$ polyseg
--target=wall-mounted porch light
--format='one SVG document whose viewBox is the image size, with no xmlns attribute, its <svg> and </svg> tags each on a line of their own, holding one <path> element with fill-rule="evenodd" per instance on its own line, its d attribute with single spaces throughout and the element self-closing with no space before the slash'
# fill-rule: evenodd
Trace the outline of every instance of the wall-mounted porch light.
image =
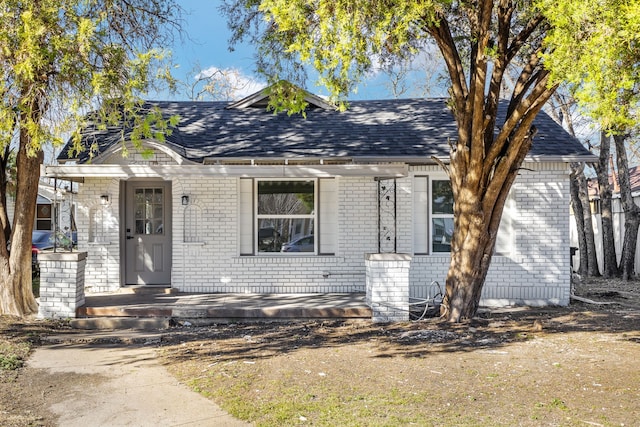
<svg viewBox="0 0 640 427">
<path fill-rule="evenodd" d="M 187 195 L 183 195 L 181 198 L 181 202 L 183 206 L 187 206 L 189 203 L 189 196 Z"/>
<path fill-rule="evenodd" d="M 100 196 L 100 201 L 103 206 L 108 204 L 109 202 L 109 196 L 108 194 L 104 194 Z"/>
</svg>

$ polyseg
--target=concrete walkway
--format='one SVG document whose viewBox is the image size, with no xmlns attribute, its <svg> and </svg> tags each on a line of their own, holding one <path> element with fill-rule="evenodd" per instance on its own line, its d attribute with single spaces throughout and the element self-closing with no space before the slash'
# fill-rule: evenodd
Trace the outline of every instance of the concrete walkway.
<svg viewBox="0 0 640 427">
<path fill-rule="evenodd" d="M 73 382 L 72 388 L 53 401 L 47 401 L 48 409 L 59 416 L 59 425 L 66 427 L 107 426 L 155 426 L 228 426 L 232 427 L 250 425 L 235 419 L 220 409 L 217 405 L 177 382 L 157 360 L 153 347 L 136 345 L 80 343 L 76 335 L 76 342 L 51 344 L 37 348 L 27 364 L 30 368 L 43 370 L 46 374 L 59 376 L 62 382 L 67 374 L 82 376 L 82 380 Z"/>
</svg>

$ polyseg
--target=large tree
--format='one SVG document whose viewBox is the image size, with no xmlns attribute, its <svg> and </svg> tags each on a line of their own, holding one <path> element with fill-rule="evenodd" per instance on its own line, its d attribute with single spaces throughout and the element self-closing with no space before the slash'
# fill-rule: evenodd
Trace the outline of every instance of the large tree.
<svg viewBox="0 0 640 427">
<path fill-rule="evenodd" d="M 320 81 L 336 99 L 344 99 L 377 63 L 406 59 L 414 55 L 431 41 L 435 41 L 442 55 L 450 80 L 450 107 L 458 126 L 458 138 L 451 142 L 450 159 L 442 163 L 450 178 L 454 196 L 454 233 L 451 246 L 451 257 L 441 314 L 449 321 L 457 322 L 475 315 L 491 260 L 505 200 L 535 136 L 534 118 L 553 93 L 562 76 L 551 72 L 545 65 L 557 50 L 545 37 L 556 30 L 548 18 L 564 12 L 555 3 L 571 3 L 567 0 L 552 1 L 488 0 L 461 1 L 361 0 L 228 0 L 224 8 L 234 33 L 233 41 L 249 37 L 260 46 L 259 68 L 276 79 L 298 77 L 306 64 L 314 67 Z M 502 90 L 506 72 L 516 59 L 520 65 L 518 77 L 509 93 Z M 584 39 L 590 38 L 588 28 L 558 29 L 560 35 L 567 31 L 580 32 Z M 504 105 L 498 101 L 502 98 L 508 99 Z M 279 106 L 294 107 L 290 102 Z"/>
<path fill-rule="evenodd" d="M 16 169 L 15 212 L 10 234 L 11 246 L 9 254 L 5 233 L 0 233 L 0 314 L 24 315 L 36 312 L 37 307 L 31 288 L 31 237 L 33 228 L 40 169 L 43 158 L 42 145 L 46 143 L 59 143 L 61 132 L 82 124 L 80 118 L 91 109 L 97 111 L 92 118 L 106 124 L 129 120 L 163 123 L 156 115 L 141 115 L 136 111 L 141 102 L 139 97 L 156 79 L 163 53 L 160 49 L 167 44 L 180 23 L 180 7 L 172 0 L 31 0 L 4 0 L 0 6 L 0 131 L 0 150 L 13 142 L 16 146 Z M 6 189 L 3 185 L 0 200 L 4 201 Z M 151 126 L 140 126 L 142 133 Z"/>
</svg>

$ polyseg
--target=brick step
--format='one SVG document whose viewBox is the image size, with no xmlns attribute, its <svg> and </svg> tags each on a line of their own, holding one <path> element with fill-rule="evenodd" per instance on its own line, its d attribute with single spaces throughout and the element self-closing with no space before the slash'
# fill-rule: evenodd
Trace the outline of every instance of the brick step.
<svg viewBox="0 0 640 427">
<path fill-rule="evenodd" d="M 371 309 L 367 307 L 306 308 L 302 307 L 227 308 L 221 307 L 199 307 L 195 306 L 177 307 L 121 307 L 117 306 L 109 307 L 84 307 L 77 308 L 77 317 L 82 318 L 162 318 L 185 319 L 210 318 L 239 319 L 290 319 L 314 319 L 371 318 Z"/>
<path fill-rule="evenodd" d="M 117 330 L 128 329 L 150 331 L 155 330 L 168 329 L 171 325 L 171 319 L 167 317 L 151 317 L 147 318 L 125 317 L 100 317 L 98 318 L 78 318 L 70 320 L 70 326 L 75 329 L 92 330 Z"/>
<path fill-rule="evenodd" d="M 178 293 L 177 289 L 166 286 L 156 286 L 137 285 L 133 286 L 126 286 L 119 288 L 116 294 L 124 294 L 147 295 L 157 295 L 161 294 L 170 295 L 176 294 Z"/>
</svg>

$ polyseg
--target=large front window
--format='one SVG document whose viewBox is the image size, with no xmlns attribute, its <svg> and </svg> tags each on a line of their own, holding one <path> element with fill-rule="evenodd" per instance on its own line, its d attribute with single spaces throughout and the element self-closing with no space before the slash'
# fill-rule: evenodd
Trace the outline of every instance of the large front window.
<svg viewBox="0 0 640 427">
<path fill-rule="evenodd" d="M 258 180 L 257 184 L 256 219 L 256 253 L 284 252 L 293 253 L 316 253 L 315 239 L 316 185 L 315 180 Z"/>
</svg>

